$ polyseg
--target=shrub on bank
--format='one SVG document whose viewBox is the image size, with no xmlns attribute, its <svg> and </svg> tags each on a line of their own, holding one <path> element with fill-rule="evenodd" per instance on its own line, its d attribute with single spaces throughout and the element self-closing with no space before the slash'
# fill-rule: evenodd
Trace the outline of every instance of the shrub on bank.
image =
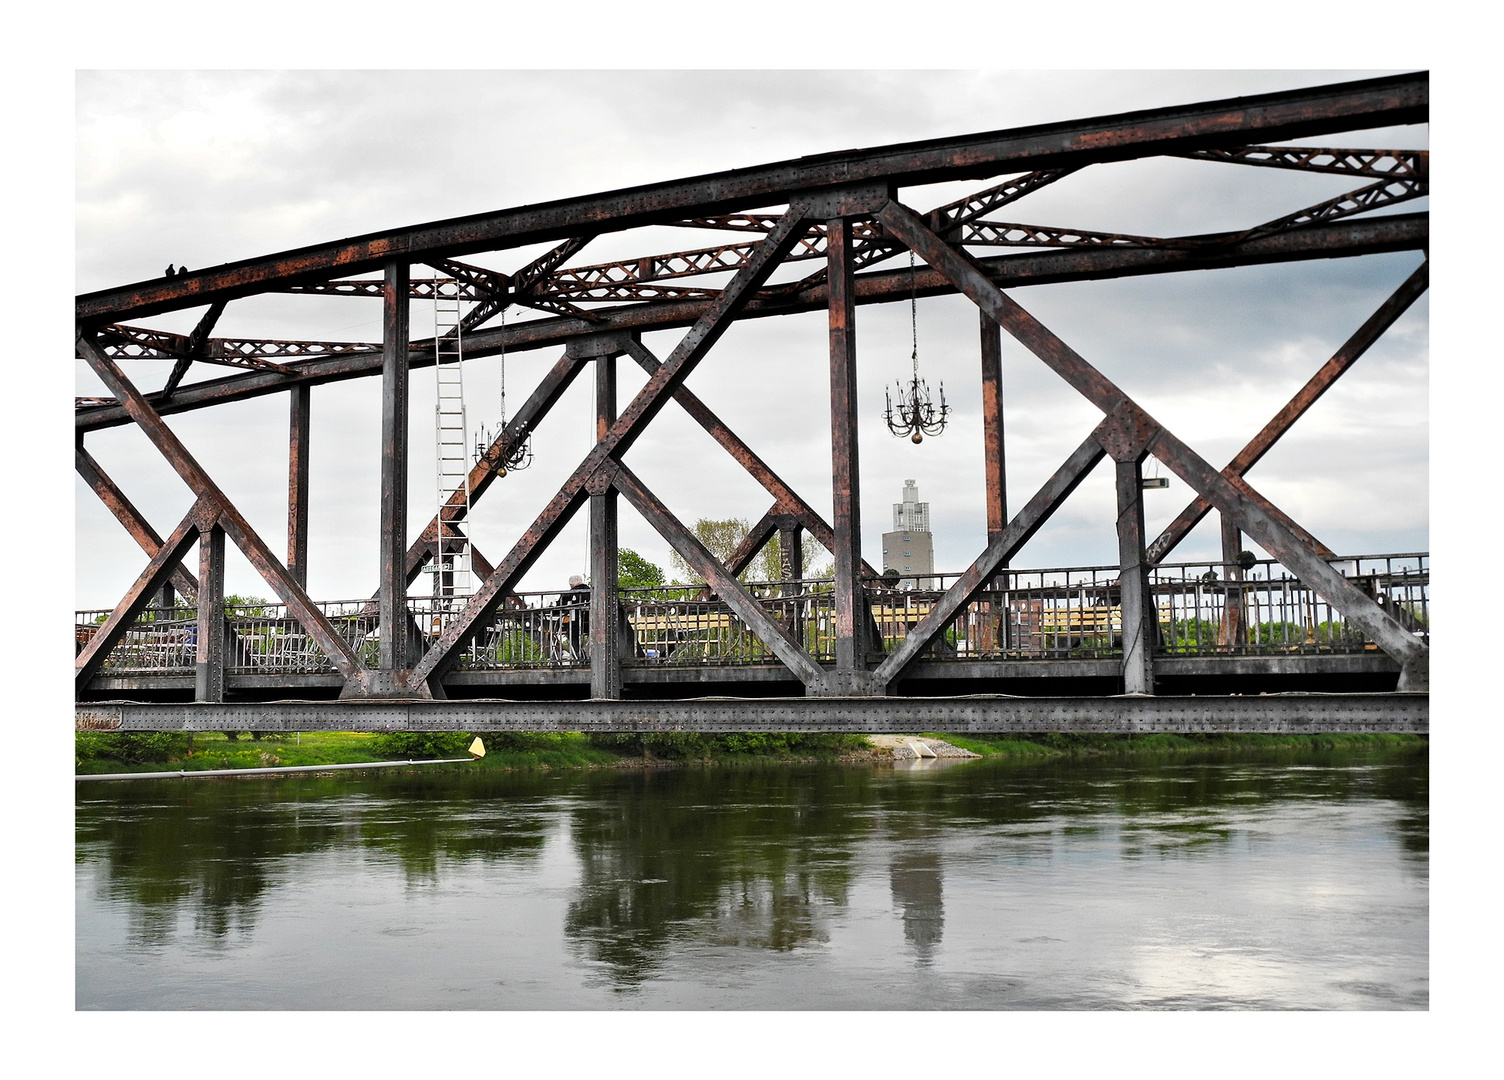
<svg viewBox="0 0 1504 1080">
<path fill-rule="evenodd" d="M 688 760 L 734 756 L 774 756 L 827 755 L 866 747 L 864 736 L 841 733 L 729 733 L 663 732 L 659 733 L 602 733 L 589 735 L 591 745 L 627 756 L 653 757 L 668 760 Z"/>
<path fill-rule="evenodd" d="M 178 760 L 187 756 L 190 749 L 190 735 L 186 732 L 138 732 L 120 733 L 98 732 L 76 732 L 75 737 L 75 754 L 77 763 L 87 760 L 110 760 L 130 764 L 158 763 Z"/>
<path fill-rule="evenodd" d="M 439 759 L 464 757 L 474 736 L 460 732 L 435 732 L 389 732 L 376 735 L 371 741 L 372 750 L 382 757 L 390 759 Z"/>
</svg>

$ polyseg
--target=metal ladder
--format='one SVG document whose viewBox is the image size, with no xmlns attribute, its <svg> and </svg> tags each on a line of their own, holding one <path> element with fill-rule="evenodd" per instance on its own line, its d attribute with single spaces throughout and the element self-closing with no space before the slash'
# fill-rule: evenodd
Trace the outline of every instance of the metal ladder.
<svg viewBox="0 0 1504 1080">
<path fill-rule="evenodd" d="M 441 522 L 452 492 L 463 491 L 463 527 L 468 530 L 470 505 L 469 477 L 471 460 L 464 395 L 461 335 L 461 307 L 459 282 L 451 278 L 435 278 L 433 294 L 435 334 L 437 506 Z M 461 537 L 462 546 L 456 551 L 449 550 L 454 533 L 452 527 L 443 531 L 444 551 L 432 561 L 436 606 L 444 606 L 441 597 L 467 597 L 473 592 L 469 536 Z"/>
</svg>

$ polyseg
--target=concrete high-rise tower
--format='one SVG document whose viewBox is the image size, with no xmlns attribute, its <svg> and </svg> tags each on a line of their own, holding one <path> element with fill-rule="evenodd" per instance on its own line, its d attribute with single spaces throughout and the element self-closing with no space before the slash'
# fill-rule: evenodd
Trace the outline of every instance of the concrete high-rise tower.
<svg viewBox="0 0 1504 1080">
<path fill-rule="evenodd" d="M 884 533 L 882 540 L 883 556 L 883 570 L 893 569 L 899 573 L 901 581 L 900 587 L 908 589 L 928 589 L 938 587 L 938 582 L 927 576 L 934 572 L 933 541 L 930 526 L 929 503 L 919 501 L 916 480 L 909 479 L 904 481 L 903 502 L 893 504 L 894 518 L 894 531 Z"/>
</svg>

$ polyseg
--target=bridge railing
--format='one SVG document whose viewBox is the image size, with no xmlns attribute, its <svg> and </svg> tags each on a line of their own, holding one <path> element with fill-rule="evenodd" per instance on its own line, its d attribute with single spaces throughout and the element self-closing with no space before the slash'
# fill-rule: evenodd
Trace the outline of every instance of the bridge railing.
<svg viewBox="0 0 1504 1080">
<path fill-rule="evenodd" d="M 1170 656 L 1364 652 L 1375 649 L 1358 628 L 1273 560 L 1261 560 L 1244 569 L 1210 561 L 1161 565 L 1149 573 L 1159 632 L 1157 653 Z M 1121 655 L 1121 597 L 1116 566 L 1005 570 L 933 640 L 925 655 L 945 659 L 1092 659 Z M 730 607 L 701 586 L 621 590 L 621 637 L 636 664 L 690 667 L 774 664 L 777 658 Z M 588 607 L 556 591 L 516 594 L 497 610 L 462 653 L 457 666 L 470 670 L 560 669 L 588 664 Z M 233 674 L 333 673 L 335 668 L 280 603 L 227 605 L 227 670 Z M 182 603 L 173 608 L 147 608 L 104 661 L 102 672 L 113 675 L 192 674 L 196 659 L 197 611 Z M 1346 557 L 1331 564 L 1422 640 L 1429 641 L 1429 555 L 1409 554 Z M 764 609 L 820 661 L 834 659 L 835 629 L 830 580 L 748 584 Z M 892 585 L 879 580 L 865 581 L 870 609 L 886 649 L 891 650 L 924 618 L 958 574 L 938 573 Z M 371 600 L 317 602 L 319 609 L 369 668 L 377 664 L 378 622 Z M 411 623 L 424 641 L 432 641 L 458 614 L 469 597 L 409 597 Z M 81 650 L 110 614 L 106 609 L 76 612 L 76 649 Z"/>
<path fill-rule="evenodd" d="M 1275 561 L 1265 559 L 1246 569 L 1212 562 L 1161 565 L 1150 572 L 1150 588 L 1159 626 L 1158 652 L 1165 655 L 1263 655 L 1294 652 L 1327 653 L 1372 651 L 1375 647 L 1355 625 Z M 1087 659 L 1121 655 L 1122 615 L 1117 566 L 1006 570 L 935 639 L 927 655 L 944 658 Z M 1349 557 L 1331 565 L 1380 604 L 1423 641 L 1429 637 L 1429 556 L 1425 553 Z M 885 591 L 877 581 L 868 583 L 873 612 L 888 648 L 901 641 L 959 575 L 942 573 L 912 580 L 918 587 Z"/>
<path fill-rule="evenodd" d="M 1158 567 L 1151 582 L 1160 616 L 1161 650 L 1170 655 L 1222 654 L 1261 655 L 1296 652 L 1319 653 L 1351 653 L 1375 650 L 1363 631 L 1273 560 L 1261 560 L 1245 571 L 1218 563 L 1189 563 Z M 1396 555 L 1364 556 L 1333 562 L 1334 568 L 1371 597 L 1421 640 L 1429 642 L 1429 558 L 1426 552 Z"/>
<path fill-rule="evenodd" d="M 103 668 L 107 673 L 140 675 L 192 673 L 196 662 L 197 613 L 195 608 L 176 606 L 172 608 L 149 607 L 132 623 L 104 661 Z M 82 651 L 111 613 L 108 609 L 76 611 L 76 653 Z"/>
<path fill-rule="evenodd" d="M 697 586 L 621 589 L 619 609 L 620 628 L 626 651 L 638 664 L 688 667 L 777 663 L 775 654 L 727 604 Z M 589 612 L 585 606 L 568 604 L 562 592 L 519 593 L 495 613 L 462 654 L 458 667 L 469 670 L 548 669 L 589 663 Z M 833 653 L 833 619 L 829 598 L 803 589 L 799 583 L 752 583 L 748 587 L 775 619 L 815 650 Z M 443 625 L 444 611 L 434 614 L 434 626 Z"/>
</svg>

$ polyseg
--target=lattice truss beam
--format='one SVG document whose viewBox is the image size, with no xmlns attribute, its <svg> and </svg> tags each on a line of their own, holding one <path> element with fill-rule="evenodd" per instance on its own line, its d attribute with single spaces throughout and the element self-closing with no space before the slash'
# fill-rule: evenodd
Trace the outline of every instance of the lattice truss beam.
<svg viewBox="0 0 1504 1080">
<path fill-rule="evenodd" d="M 1427 194 L 1427 152 L 1290 146 L 1260 141 L 1426 121 L 1428 81 L 1420 74 L 1223 102 L 838 155 L 448 223 L 294 252 L 78 298 L 76 350 L 115 397 L 79 399 L 78 434 L 126 422 L 138 423 L 197 496 L 193 511 L 162 541 L 80 446 L 79 468 L 152 560 L 77 664 L 80 689 L 98 670 L 110 645 L 162 585 L 194 586 L 179 561 L 196 538 L 229 536 L 344 675 L 347 694 L 442 695 L 443 675 L 576 511 L 593 500 L 623 498 L 649 521 L 812 693 L 885 693 L 1105 455 L 1117 463 L 1120 481 L 1152 453 L 1198 494 L 1163 537 L 1138 549 L 1161 559 L 1203 515 L 1215 508 L 1309 583 L 1400 663 L 1409 688 L 1426 686 L 1427 648 L 1322 560 L 1332 553 L 1242 479 L 1253 463 L 1426 287 L 1423 266 L 1225 469 L 1214 469 L 1002 290 L 1015 285 L 1425 248 L 1426 216 L 1370 213 Z M 849 519 L 827 523 L 683 384 L 689 374 L 736 319 L 829 307 L 833 351 L 855 304 L 906 299 L 911 292 L 963 294 L 1101 410 L 1104 420 L 1014 519 L 999 525 L 987 549 L 895 651 L 870 666 L 874 636 L 857 590 L 835 601 L 840 632 L 865 640 L 828 672 L 734 577 L 779 529 L 805 529 L 841 559 L 856 550 Z M 501 474 L 497 463 L 545 417 L 587 360 L 627 355 L 649 372 L 648 382 L 620 414 L 602 404 L 599 440 L 517 543 L 496 565 L 477 557 L 482 584 L 435 642 L 392 671 L 370 672 L 161 419 L 164 414 L 325 382 L 432 364 L 436 346 L 393 331 L 392 311 L 442 290 L 475 304 L 462 326 L 466 356 L 563 344 L 565 352 L 477 463 L 468 482 L 471 505 Z M 992 215 L 1090 166 L 1153 156 L 1351 176 L 1370 181 L 1333 198 L 1218 236 L 1155 237 L 1018 223 Z M 773 496 L 772 506 L 729 566 L 721 566 L 621 460 L 671 400 L 686 410 Z M 228 302 L 267 292 L 382 298 L 389 324 L 382 343 L 211 338 Z M 647 225 L 747 234 L 733 243 L 603 262 L 571 262 L 598 235 Z M 457 490 L 377 591 L 386 598 L 464 528 L 462 492 Z M 920 214 L 897 198 L 898 187 L 988 175 L 1005 179 Z M 510 274 L 457 258 L 533 244 L 551 240 L 550 249 Z M 173 359 L 174 367 L 160 392 L 144 395 L 125 375 L 119 360 Z M 209 307 L 188 336 L 141 328 L 129 319 L 200 306 Z M 640 345 L 643 330 L 687 327 L 680 345 L 662 362 Z M 252 370 L 187 386 L 182 376 L 194 361 Z M 870 268 L 905 251 L 923 261 L 923 274 Z M 513 304 L 542 313 L 495 330 L 484 325 Z M 204 554 L 196 589 L 213 596 L 211 555 Z M 785 265 L 815 262 L 814 272 L 771 281 Z M 407 262 L 425 262 L 439 277 L 408 277 Z M 996 247 L 1040 249 L 1001 258 L 984 254 Z"/>
<path fill-rule="evenodd" d="M 1428 195 L 1428 151 L 1247 146 L 1179 155 L 1196 160 L 1380 178 L 1375 182 L 1244 230 L 1209 236 L 1159 237 L 992 220 L 986 216 L 1074 173 L 1075 169 L 1033 171 L 936 208 L 925 216 L 930 227 L 949 241 L 976 250 L 1004 247 L 1053 249 L 1110 247 L 1212 251 L 1309 225 L 1372 211 Z M 438 260 L 438 268 L 451 277 L 410 279 L 410 297 L 415 300 L 432 299 L 438 292 L 480 305 L 467 317 L 464 332 L 475 330 L 512 304 L 601 324 L 602 315 L 577 305 L 585 303 L 713 300 L 720 288 L 710 283 L 664 284 L 685 279 L 707 278 L 741 269 L 757 245 L 747 242 L 575 266 L 557 266 L 592 240 L 591 235 L 572 238 L 511 276 L 453 260 Z M 100 330 L 100 340 L 111 359 L 174 359 L 295 374 L 295 367 L 273 360 L 380 353 L 379 343 L 288 340 L 202 339 L 131 326 L 109 325 Z M 873 219 L 854 221 L 853 266 L 860 268 L 884 261 L 904 249 Z M 766 234 L 777 220 L 776 214 L 730 214 L 681 219 L 671 224 L 702 230 L 725 230 Z M 278 291 L 325 296 L 379 297 L 381 280 L 336 279 L 282 286 Z M 814 223 L 799 238 L 784 263 L 825 259 L 824 224 Z M 824 271 L 767 290 L 768 298 L 799 293 L 824 281 Z M 96 399 L 80 398 L 79 408 L 96 406 Z"/>
</svg>

